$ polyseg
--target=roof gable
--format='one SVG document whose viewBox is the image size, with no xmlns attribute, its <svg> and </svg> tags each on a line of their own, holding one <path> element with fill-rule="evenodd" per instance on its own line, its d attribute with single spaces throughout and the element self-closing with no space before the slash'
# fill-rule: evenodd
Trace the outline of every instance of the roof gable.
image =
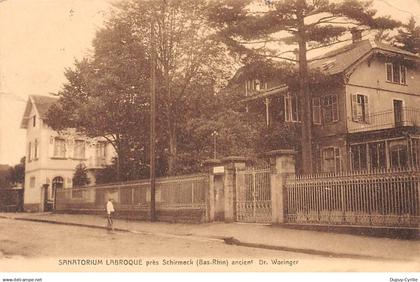
<svg viewBox="0 0 420 282">
<path fill-rule="evenodd" d="M 58 98 L 49 96 L 31 95 L 30 97 L 32 98 L 35 106 L 39 115 L 41 119 L 45 118 L 49 108 L 55 103 L 57 102 Z"/>
<path fill-rule="evenodd" d="M 28 121 L 30 118 L 30 113 L 34 107 L 40 119 L 45 119 L 47 113 L 49 108 L 55 103 L 57 102 L 58 98 L 49 96 L 34 95 L 30 95 L 25 109 L 21 124 L 21 128 L 26 129 L 28 126 Z"/>
</svg>

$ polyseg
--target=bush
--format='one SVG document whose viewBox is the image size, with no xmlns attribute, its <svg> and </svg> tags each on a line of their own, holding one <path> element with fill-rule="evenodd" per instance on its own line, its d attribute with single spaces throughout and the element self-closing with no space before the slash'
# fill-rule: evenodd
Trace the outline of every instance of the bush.
<svg viewBox="0 0 420 282">
<path fill-rule="evenodd" d="M 282 123 L 278 122 L 265 127 L 262 127 L 260 131 L 259 138 L 256 145 L 258 145 L 256 149 L 263 153 L 273 150 L 284 149 L 298 149 L 300 142 L 300 124 L 296 123 Z"/>
<path fill-rule="evenodd" d="M 73 187 L 81 187 L 86 186 L 90 184 L 90 180 L 87 174 L 87 170 L 86 166 L 82 163 L 80 163 L 80 164 L 76 166 L 75 172 L 73 176 Z"/>
</svg>

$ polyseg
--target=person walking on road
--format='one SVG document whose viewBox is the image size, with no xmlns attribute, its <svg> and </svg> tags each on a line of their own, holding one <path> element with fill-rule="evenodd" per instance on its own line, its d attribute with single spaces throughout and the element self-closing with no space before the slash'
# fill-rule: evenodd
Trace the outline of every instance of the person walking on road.
<svg viewBox="0 0 420 282">
<path fill-rule="evenodd" d="M 107 226 L 108 230 L 110 230 L 114 231 L 114 229 L 112 215 L 115 211 L 113 204 L 111 199 L 109 199 L 106 205 L 107 217 Z"/>
</svg>

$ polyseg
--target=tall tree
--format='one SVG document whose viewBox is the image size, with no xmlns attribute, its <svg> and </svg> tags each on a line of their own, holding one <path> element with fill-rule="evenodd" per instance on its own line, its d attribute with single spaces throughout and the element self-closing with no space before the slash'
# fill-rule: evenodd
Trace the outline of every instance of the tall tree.
<svg viewBox="0 0 420 282">
<path fill-rule="evenodd" d="M 7 178 L 8 183 L 12 185 L 21 184 L 23 185 L 25 181 L 25 164 L 26 158 L 24 157 L 22 157 L 19 164 L 16 165 L 10 168 L 9 169 L 8 173 L 6 178 Z"/>
<path fill-rule="evenodd" d="M 126 180 L 130 177 L 126 173 L 129 169 L 129 160 L 138 158 L 140 155 L 134 155 L 134 151 L 144 155 L 148 129 L 148 109 L 149 105 L 148 78 L 149 74 L 148 65 L 148 57 L 146 48 L 133 38 L 130 27 L 121 22 L 109 21 L 105 28 L 98 32 L 93 43 L 94 51 L 92 56 L 76 62 L 74 69 L 67 69 L 65 73 L 67 80 L 59 94 L 60 100 L 50 108 L 47 117 L 47 123 L 54 129 L 60 131 L 70 128 L 75 128 L 78 132 L 91 137 L 104 137 L 112 144 L 117 154 L 117 180 Z"/>
<path fill-rule="evenodd" d="M 121 10 L 118 20 L 129 25 L 145 46 L 149 45 L 151 24 L 156 32 L 156 40 L 157 66 L 160 88 L 158 92 L 158 114 L 160 118 L 159 125 L 161 130 L 159 139 L 167 149 L 168 169 L 168 175 L 177 173 L 177 163 L 180 134 L 184 123 L 189 119 L 190 97 L 193 93 L 206 91 L 211 94 L 219 87 L 220 82 L 224 80 L 230 75 L 234 68 L 229 68 L 232 64 L 227 63 L 224 46 L 215 40 L 206 16 L 208 1 L 204 0 L 139 0 L 126 2 L 120 5 Z"/>
<path fill-rule="evenodd" d="M 66 71 L 67 82 L 59 94 L 60 101 L 50 109 L 47 122 L 56 130 L 75 128 L 80 132 L 90 136 L 102 136 L 108 139 L 114 147 L 117 153 L 116 163 L 118 180 L 132 179 L 137 174 L 132 171 L 145 172 L 148 167 L 149 110 L 150 104 L 149 85 L 150 32 L 152 23 L 156 31 L 157 61 L 157 136 L 158 174 L 177 174 L 178 144 L 190 141 L 179 139 L 184 137 L 182 130 L 186 122 L 209 110 L 213 103 L 214 93 L 233 71 L 233 64 L 228 64 L 223 44 L 215 40 L 204 15 L 208 4 L 206 0 L 131 0 L 116 5 L 117 10 L 104 29 L 99 31 L 94 41 L 94 51 L 92 56 L 76 62 L 75 67 Z"/>
<path fill-rule="evenodd" d="M 420 26 L 416 24 L 414 17 L 411 17 L 408 23 L 403 26 L 403 28 L 398 30 L 398 33 L 394 40 L 394 43 L 403 49 L 416 54 L 420 52 Z"/>
<path fill-rule="evenodd" d="M 376 11 L 371 8 L 371 2 L 364 2 L 356 0 L 348 0 L 338 3 L 331 3 L 327 0 L 280 0 L 266 1 L 264 6 L 256 9 L 255 0 L 216 0 L 209 14 L 210 19 L 219 30 L 221 39 L 229 46 L 233 52 L 248 56 L 262 57 L 296 62 L 299 67 L 299 85 L 300 111 L 303 115 L 301 140 L 303 173 L 312 173 L 312 155 L 310 94 L 308 77 L 308 51 L 331 45 L 342 41 L 345 34 L 355 27 L 359 29 L 391 29 L 397 27 L 399 23 L 387 17 L 375 17 Z M 285 53 L 292 52 L 293 48 L 297 48 L 297 58 L 289 58 Z M 292 49 L 286 48 L 292 44 Z"/>
</svg>

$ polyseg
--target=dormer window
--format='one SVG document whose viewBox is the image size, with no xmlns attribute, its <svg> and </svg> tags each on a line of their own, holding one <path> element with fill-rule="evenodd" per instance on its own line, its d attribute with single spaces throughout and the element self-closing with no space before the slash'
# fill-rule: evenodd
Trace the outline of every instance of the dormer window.
<svg viewBox="0 0 420 282">
<path fill-rule="evenodd" d="M 386 81 L 389 82 L 401 84 L 405 85 L 406 84 L 406 80 L 407 70 L 405 66 L 395 63 L 386 63 Z"/>
</svg>

